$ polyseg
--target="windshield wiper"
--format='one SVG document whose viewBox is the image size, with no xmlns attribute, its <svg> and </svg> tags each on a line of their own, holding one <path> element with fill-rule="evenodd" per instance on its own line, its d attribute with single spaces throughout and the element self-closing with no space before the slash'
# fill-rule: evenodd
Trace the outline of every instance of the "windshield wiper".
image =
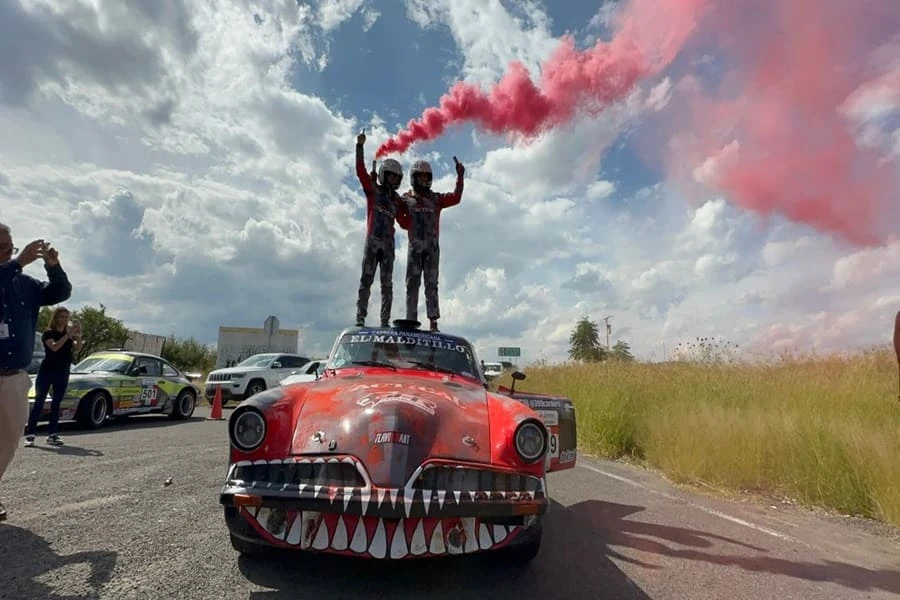
<svg viewBox="0 0 900 600">
<path fill-rule="evenodd" d="M 417 366 L 423 368 L 445 373 L 456 376 L 458 373 L 451 369 L 444 367 L 438 365 L 430 362 L 422 361 L 410 360 L 409 363 Z"/>
<path fill-rule="evenodd" d="M 362 361 L 352 361 L 350 364 L 356 365 L 381 367 L 390 368 L 397 371 L 397 366 L 391 362 L 372 360 L 366 360 Z"/>
</svg>

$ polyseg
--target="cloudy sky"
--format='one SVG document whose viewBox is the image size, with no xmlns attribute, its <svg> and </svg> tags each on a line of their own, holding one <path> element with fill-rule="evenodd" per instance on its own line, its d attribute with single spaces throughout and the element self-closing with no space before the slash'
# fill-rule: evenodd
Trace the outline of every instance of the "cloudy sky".
<svg viewBox="0 0 900 600">
<path fill-rule="evenodd" d="M 656 361 L 695 336 L 721 337 L 751 352 L 833 351 L 886 343 L 900 302 L 900 166 L 900 42 L 893 0 L 870 1 L 862 8 L 828 0 L 807 12 L 799 3 L 731 1 L 727 12 L 711 0 L 638 0 L 618 21 L 615 2 L 527 0 L 3 0 L 0 7 L 0 220 L 11 225 L 18 246 L 41 236 L 55 244 L 75 286 L 69 307 L 102 303 L 134 329 L 216 342 L 218 325 L 261 326 L 267 315 L 278 315 L 282 327 L 302 329 L 302 351 L 325 353 L 339 329 L 353 323 L 365 222 L 364 199 L 352 168 L 356 133 L 368 130 L 367 158 L 461 80 L 489 92 L 516 59 L 538 84 L 549 59 L 557 66 L 555 103 L 576 99 L 584 109 L 526 137 L 464 119 L 450 124 L 442 134 L 396 155 L 407 168 L 415 158 L 429 158 L 436 172 L 435 190 L 453 189 L 453 155 L 467 166 L 464 200 L 442 216 L 441 327 L 473 338 L 483 358 L 495 360 L 497 346 L 521 346 L 524 359 L 565 359 L 570 331 L 580 317 L 611 318 L 611 342 L 627 340 L 638 357 Z M 403 316 L 406 241 L 398 233 L 394 317 Z M 623 56 L 647 66 L 612 99 L 601 94 L 610 81 L 628 81 Z M 376 277 L 369 314 L 377 317 L 380 294 Z M 556 54 L 565 35 L 569 53 Z M 39 263 L 26 271 L 43 276 Z"/>
</svg>

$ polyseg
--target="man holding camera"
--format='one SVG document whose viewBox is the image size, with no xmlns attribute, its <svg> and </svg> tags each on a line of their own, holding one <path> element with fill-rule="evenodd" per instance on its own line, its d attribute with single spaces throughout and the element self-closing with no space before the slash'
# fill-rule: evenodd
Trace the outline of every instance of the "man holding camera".
<svg viewBox="0 0 900 600">
<path fill-rule="evenodd" d="M 0 222 L 0 481 L 14 456 L 28 419 L 28 392 L 32 384 L 25 368 L 32 362 L 35 342 L 35 333 L 40 308 L 67 300 L 71 296 L 72 286 L 58 259 L 58 252 L 42 239 L 32 241 L 13 258 L 18 249 L 14 247 L 10 228 Z M 23 268 L 41 258 L 49 281 L 43 282 L 23 273 Z M 0 521 L 5 520 L 8 514 L 0 502 Z"/>
</svg>

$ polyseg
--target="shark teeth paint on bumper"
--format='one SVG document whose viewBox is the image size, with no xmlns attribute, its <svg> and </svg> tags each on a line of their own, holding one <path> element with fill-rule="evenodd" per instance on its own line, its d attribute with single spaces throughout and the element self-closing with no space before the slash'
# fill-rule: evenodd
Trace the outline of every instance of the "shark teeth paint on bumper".
<svg viewBox="0 0 900 600">
<path fill-rule="evenodd" d="M 481 522 L 475 517 L 390 519 L 308 511 L 279 511 L 264 507 L 254 508 L 242 508 L 240 512 L 261 536 L 275 546 L 380 559 L 422 558 L 497 550 L 507 545 L 532 524 L 535 519 L 526 519 L 527 525 L 521 526 L 490 524 Z"/>
<path fill-rule="evenodd" d="M 237 462 L 231 466 L 220 499 L 223 504 L 230 505 L 234 495 L 260 496 L 264 506 L 319 512 L 331 512 L 393 519 L 434 516 L 468 517 L 473 516 L 510 516 L 526 514 L 544 514 L 548 503 L 544 478 L 523 475 L 526 489 L 510 490 L 477 489 L 473 490 L 423 489 L 412 487 L 421 474 L 437 466 L 430 464 L 417 468 L 404 488 L 373 488 L 360 462 L 351 457 L 294 458 Z M 326 465 L 352 464 L 365 482 L 364 486 L 336 486 L 303 482 L 295 484 L 235 479 L 234 475 L 240 468 L 250 466 L 277 466 L 285 463 Z M 535 510 L 523 512 L 519 509 L 531 506 Z"/>
</svg>

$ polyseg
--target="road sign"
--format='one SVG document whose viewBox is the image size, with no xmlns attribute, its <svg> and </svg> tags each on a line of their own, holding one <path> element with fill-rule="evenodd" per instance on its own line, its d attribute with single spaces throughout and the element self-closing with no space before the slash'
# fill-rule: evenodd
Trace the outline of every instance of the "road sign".
<svg viewBox="0 0 900 600">
<path fill-rule="evenodd" d="M 521 351 L 519 347 L 498 347 L 498 357 L 521 357 Z"/>
<path fill-rule="evenodd" d="M 270 316 L 265 319 L 264 325 L 264 331 L 268 336 L 272 336 L 278 330 L 279 326 L 279 320 L 274 316 Z"/>
</svg>

